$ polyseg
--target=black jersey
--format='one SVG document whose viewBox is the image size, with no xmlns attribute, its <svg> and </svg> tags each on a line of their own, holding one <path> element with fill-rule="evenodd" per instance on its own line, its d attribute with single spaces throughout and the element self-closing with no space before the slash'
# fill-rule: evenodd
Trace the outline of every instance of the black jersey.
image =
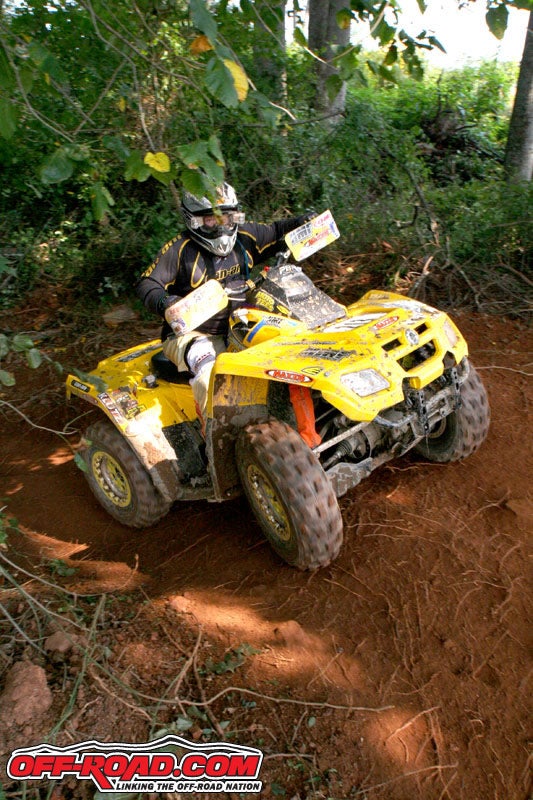
<svg viewBox="0 0 533 800">
<path fill-rule="evenodd" d="M 186 232 L 165 244 L 159 252 L 154 261 L 142 275 L 137 285 L 137 294 L 147 308 L 155 313 L 160 313 L 160 302 L 166 295 L 185 296 L 211 278 L 215 278 L 225 287 L 233 281 L 242 281 L 252 267 L 265 261 L 277 253 L 284 236 L 305 221 L 306 217 L 300 216 L 275 222 L 271 224 L 245 223 L 239 226 L 236 243 L 232 251 L 225 257 L 215 256 L 204 249 Z M 230 309 L 226 307 L 197 328 L 200 332 L 227 335 Z M 165 338 L 172 332 L 170 327 L 165 321 L 161 338 Z"/>
</svg>

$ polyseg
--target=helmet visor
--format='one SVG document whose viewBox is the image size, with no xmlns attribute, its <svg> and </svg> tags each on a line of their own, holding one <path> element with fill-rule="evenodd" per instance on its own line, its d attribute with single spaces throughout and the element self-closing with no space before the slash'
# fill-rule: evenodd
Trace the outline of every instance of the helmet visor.
<svg viewBox="0 0 533 800">
<path fill-rule="evenodd" d="M 205 214 L 192 214 L 189 221 L 189 226 L 191 230 L 196 230 L 201 229 L 206 232 L 211 232 L 217 230 L 217 228 L 222 228 L 230 230 L 236 225 L 244 223 L 245 219 L 245 213 L 235 210 L 229 210 L 219 211 L 215 212 L 211 211 Z"/>
</svg>

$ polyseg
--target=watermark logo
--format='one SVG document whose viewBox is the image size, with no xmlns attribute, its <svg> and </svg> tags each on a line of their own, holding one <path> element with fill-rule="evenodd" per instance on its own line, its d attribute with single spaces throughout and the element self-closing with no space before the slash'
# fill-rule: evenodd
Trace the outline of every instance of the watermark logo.
<svg viewBox="0 0 533 800">
<path fill-rule="evenodd" d="M 167 735 L 148 744 L 106 743 L 91 741 L 63 747 L 57 747 L 47 744 L 18 749 L 11 754 L 7 767 L 9 778 L 16 780 L 61 779 L 72 774 L 80 780 L 91 780 L 100 792 L 181 792 L 185 793 L 212 792 L 256 793 L 261 791 L 262 783 L 258 778 L 264 754 L 256 748 L 226 743 L 193 744 L 178 736 Z"/>
</svg>

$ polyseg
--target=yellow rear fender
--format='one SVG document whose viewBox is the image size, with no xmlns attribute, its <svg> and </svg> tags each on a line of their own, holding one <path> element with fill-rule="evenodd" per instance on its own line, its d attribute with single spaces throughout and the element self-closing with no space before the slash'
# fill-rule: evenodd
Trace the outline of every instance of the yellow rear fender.
<svg viewBox="0 0 533 800">
<path fill-rule="evenodd" d="M 175 452 L 164 432 L 182 423 L 189 423 L 197 417 L 190 384 L 172 384 L 166 381 L 152 378 L 150 359 L 154 353 L 161 350 L 161 342 L 157 340 L 119 353 L 100 362 L 95 370 L 80 377 L 69 374 L 66 381 L 67 396 L 75 395 L 100 409 L 120 431 L 153 479 L 154 483 L 165 499 L 173 501 L 182 495 L 179 479 L 180 471 Z"/>
</svg>

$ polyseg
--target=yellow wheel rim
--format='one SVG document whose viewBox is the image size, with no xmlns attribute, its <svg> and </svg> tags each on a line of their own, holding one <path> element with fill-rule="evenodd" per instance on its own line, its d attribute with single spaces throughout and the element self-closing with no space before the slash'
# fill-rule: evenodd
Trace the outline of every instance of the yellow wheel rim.
<svg viewBox="0 0 533 800">
<path fill-rule="evenodd" d="M 92 471 L 98 485 L 101 490 L 110 501 L 116 506 L 120 508 L 126 508 L 130 505 L 132 498 L 131 489 L 127 476 L 118 461 L 105 451 L 98 450 L 93 454 L 91 462 Z"/>
<path fill-rule="evenodd" d="M 291 532 L 290 523 L 284 508 L 278 497 L 278 495 L 266 474 L 257 465 L 249 465 L 247 471 L 249 485 L 254 497 L 262 512 L 270 524 L 271 529 L 281 541 L 288 542 L 291 537 Z"/>
</svg>

